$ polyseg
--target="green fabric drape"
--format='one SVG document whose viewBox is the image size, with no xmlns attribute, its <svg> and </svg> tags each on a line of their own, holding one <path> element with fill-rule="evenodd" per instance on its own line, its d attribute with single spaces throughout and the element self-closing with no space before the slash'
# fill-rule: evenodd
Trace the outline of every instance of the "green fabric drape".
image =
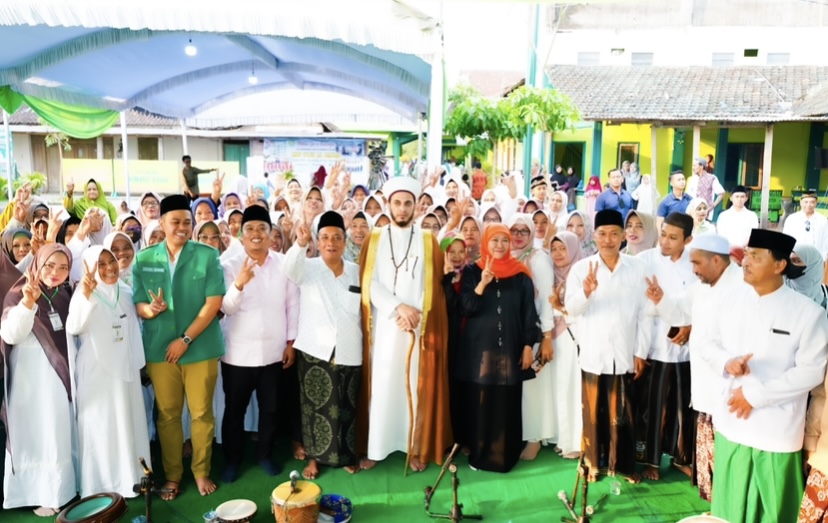
<svg viewBox="0 0 828 523">
<path fill-rule="evenodd" d="M 47 123 L 67 135 L 81 139 L 94 138 L 102 134 L 116 123 L 119 117 L 119 113 L 114 111 L 87 107 L 69 105 L 61 102 L 48 100 L 20 94 L 12 90 L 10 86 L 0 86 L 0 107 L 10 114 L 14 113 L 24 102 Z"/>
</svg>

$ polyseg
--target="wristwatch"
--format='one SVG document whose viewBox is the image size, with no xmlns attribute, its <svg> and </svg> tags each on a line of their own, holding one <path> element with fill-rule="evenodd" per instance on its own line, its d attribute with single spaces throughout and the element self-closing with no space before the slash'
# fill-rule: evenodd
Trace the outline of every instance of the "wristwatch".
<svg viewBox="0 0 828 523">
<path fill-rule="evenodd" d="M 193 341 L 191 337 L 189 337 L 186 333 L 181 336 L 181 340 L 186 344 L 184 345 L 189 345 Z"/>
</svg>

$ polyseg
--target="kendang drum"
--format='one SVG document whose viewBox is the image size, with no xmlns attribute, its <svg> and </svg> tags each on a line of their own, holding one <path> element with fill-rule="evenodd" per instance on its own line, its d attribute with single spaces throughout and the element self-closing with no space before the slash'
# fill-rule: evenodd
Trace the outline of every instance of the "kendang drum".
<svg viewBox="0 0 828 523">
<path fill-rule="evenodd" d="M 296 484 L 295 492 L 291 493 L 290 482 L 281 483 L 272 493 L 271 500 L 276 523 L 316 523 L 319 516 L 319 503 L 321 496 L 321 488 L 312 482 L 299 480 Z"/>
<path fill-rule="evenodd" d="M 220 523 L 245 523 L 251 520 L 256 513 L 258 507 L 252 500 L 238 499 L 225 502 L 218 506 L 215 511 L 216 517 Z"/>
<path fill-rule="evenodd" d="M 127 510 L 127 506 L 123 497 L 117 493 L 109 492 L 97 494 L 83 498 L 69 505 L 60 512 L 56 519 L 56 523 L 113 523 L 117 521 L 124 515 Z"/>
</svg>

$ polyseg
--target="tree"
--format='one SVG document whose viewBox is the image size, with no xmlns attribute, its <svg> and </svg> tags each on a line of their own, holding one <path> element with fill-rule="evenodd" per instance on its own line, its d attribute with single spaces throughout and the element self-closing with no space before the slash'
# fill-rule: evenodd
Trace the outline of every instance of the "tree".
<svg viewBox="0 0 828 523">
<path fill-rule="evenodd" d="M 497 142 L 508 139 L 519 140 L 523 135 L 528 125 L 540 132 L 555 132 L 572 127 L 580 118 L 578 110 L 564 93 L 551 89 L 522 86 L 511 92 L 507 97 L 496 100 L 484 97 L 471 86 L 461 85 L 451 91 L 448 97 L 450 112 L 444 125 L 445 132 L 467 141 L 467 153 L 482 159 L 492 150 Z"/>
<path fill-rule="evenodd" d="M 50 132 L 47 133 L 44 140 L 47 147 L 58 145 L 59 161 L 59 177 L 61 190 L 63 190 L 64 185 L 63 174 L 63 153 L 71 151 L 71 145 L 69 136 L 58 130 L 50 128 Z M 39 119 L 40 126 L 49 127 L 49 125 L 41 119 Z"/>
</svg>

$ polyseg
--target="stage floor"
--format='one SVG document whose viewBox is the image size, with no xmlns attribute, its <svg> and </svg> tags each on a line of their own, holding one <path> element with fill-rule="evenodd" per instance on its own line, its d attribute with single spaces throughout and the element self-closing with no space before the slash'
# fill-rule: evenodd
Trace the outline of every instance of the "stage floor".
<svg viewBox="0 0 828 523">
<path fill-rule="evenodd" d="M 545 447 L 534 462 L 521 462 L 507 475 L 470 470 L 465 457 L 458 457 L 459 496 L 465 513 L 483 515 L 487 522 L 532 523 L 558 522 L 567 513 L 556 494 L 563 489 L 571 494 L 574 483 L 576 462 L 558 457 L 550 447 Z M 403 475 L 404 454 L 396 453 L 372 469 L 352 476 L 343 470 L 323 469 L 317 482 L 324 492 L 349 496 L 355 507 L 353 521 L 358 523 L 417 522 L 431 521 L 423 510 L 424 487 L 433 483 L 441 469 L 432 464 L 423 473 Z M 253 447 L 248 445 L 248 461 L 239 479 L 234 484 L 220 484 L 216 494 L 201 497 L 188 470 L 182 485 L 183 491 L 174 502 L 167 503 L 156 497 L 153 503 L 154 523 L 203 523 L 202 515 L 227 500 L 242 498 L 253 500 L 259 507 L 253 523 L 273 522 L 270 497 L 274 488 L 288 479 L 291 470 L 302 470 L 303 463 L 289 458 L 289 443 L 281 439 L 279 444 L 284 470 L 277 478 L 268 476 L 253 462 Z M 598 508 L 592 521 L 619 523 L 673 523 L 685 517 L 709 511 L 709 504 L 700 499 L 686 476 L 663 465 L 661 481 L 630 485 L 621 479 L 621 495 L 608 495 Z M 448 472 L 432 500 L 431 511 L 447 513 L 451 504 L 451 479 Z M 36 517 L 30 509 L 0 510 L 0 520 L 4 523 L 41 523 L 51 519 Z M 609 491 L 612 478 L 603 478 L 598 483 L 590 485 L 589 501 L 594 502 Z M 121 521 L 127 522 L 144 512 L 144 498 L 128 499 L 129 510 Z M 220 445 L 214 448 L 214 478 L 219 477 L 223 464 Z M 153 445 L 153 467 L 163 477 L 157 445 Z"/>
</svg>

